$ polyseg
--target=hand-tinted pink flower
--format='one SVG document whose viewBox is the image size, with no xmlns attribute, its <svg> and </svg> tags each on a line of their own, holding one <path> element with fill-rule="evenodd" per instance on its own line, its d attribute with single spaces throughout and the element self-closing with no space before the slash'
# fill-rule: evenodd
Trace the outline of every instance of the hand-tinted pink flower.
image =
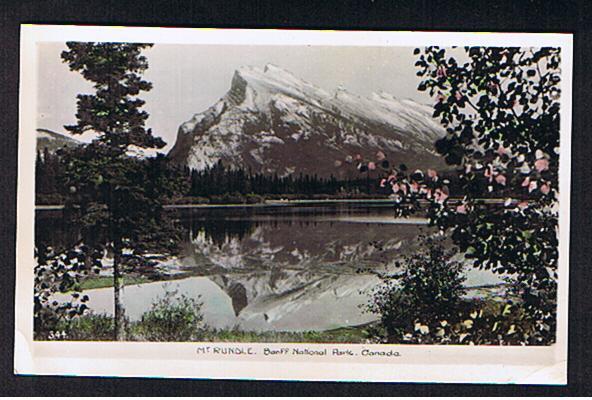
<svg viewBox="0 0 592 400">
<path fill-rule="evenodd" d="M 499 184 L 505 186 L 506 184 L 506 177 L 504 175 L 500 174 L 495 177 L 495 181 Z"/>
<path fill-rule="evenodd" d="M 549 185 L 545 183 L 546 184 L 542 184 L 540 188 L 541 194 L 542 192 L 545 196 L 546 195 L 550 193 L 550 187 Z"/>
<path fill-rule="evenodd" d="M 359 161 L 363 159 L 362 158 L 361 154 L 356 154 L 355 156 L 355 160 Z"/>
<path fill-rule="evenodd" d="M 528 177 L 526 177 L 521 184 L 522 187 L 528 187 L 530 184 L 530 178 Z"/>
<path fill-rule="evenodd" d="M 383 161 L 386 157 L 384 152 L 380 151 L 379 150 L 376 154 L 377 160 L 379 161 Z"/>
<path fill-rule="evenodd" d="M 535 168 L 538 172 L 541 172 L 547 170 L 549 167 L 549 162 L 547 159 L 543 158 L 536 160 L 534 164 Z"/>
<path fill-rule="evenodd" d="M 444 203 L 445 200 L 449 197 L 447 192 L 446 194 L 443 189 L 440 188 L 437 188 L 435 191 L 434 196 L 435 200 L 439 203 Z"/>
<path fill-rule="evenodd" d="M 523 201 L 519 203 L 517 204 L 519 205 L 517 205 L 519 209 L 523 210 L 527 208 L 528 207 L 528 203 L 527 201 Z"/>
<path fill-rule="evenodd" d="M 500 156 L 508 153 L 508 149 L 504 147 L 504 146 L 500 144 L 497 150 L 497 152 Z"/>
<path fill-rule="evenodd" d="M 373 162 L 369 162 L 368 165 L 368 170 L 375 170 L 376 168 L 376 164 Z"/>
<path fill-rule="evenodd" d="M 537 186 L 537 181 L 531 181 L 529 184 L 528 189 L 529 193 L 537 189 L 538 185 Z"/>
<path fill-rule="evenodd" d="M 382 179 L 380 182 L 380 187 L 383 188 L 386 186 L 387 179 L 386 181 L 386 179 Z"/>
<path fill-rule="evenodd" d="M 456 207 L 456 212 L 460 214 L 465 214 L 467 213 L 466 206 L 463 204 L 461 204 Z"/>
<path fill-rule="evenodd" d="M 458 92 L 456 92 L 455 95 L 456 100 L 459 101 L 460 101 L 463 97 L 462 93 Z"/>
</svg>

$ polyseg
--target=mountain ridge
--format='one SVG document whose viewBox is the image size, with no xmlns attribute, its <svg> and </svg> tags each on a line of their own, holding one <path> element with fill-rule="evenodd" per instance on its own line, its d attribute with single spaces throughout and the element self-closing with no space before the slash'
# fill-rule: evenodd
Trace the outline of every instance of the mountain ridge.
<svg viewBox="0 0 592 400">
<path fill-rule="evenodd" d="M 57 150 L 64 147 L 71 147 L 80 145 L 82 142 L 63 134 L 44 128 L 36 128 L 36 147 L 37 151 L 44 151 L 46 147 L 49 152 L 53 153 Z"/>
<path fill-rule="evenodd" d="M 338 177 L 355 176 L 357 172 L 355 159 L 372 159 L 380 151 L 388 155 L 392 161 L 419 167 L 443 167 L 443 162 L 433 149 L 433 143 L 446 132 L 432 119 L 430 107 L 408 100 L 399 100 L 394 96 L 383 92 L 375 93 L 367 97 L 354 94 L 341 87 L 331 93 L 299 78 L 290 72 L 268 63 L 264 68 L 249 66 L 240 67 L 234 73 L 229 91 L 205 111 L 198 113 L 179 127 L 176 141 L 168 156 L 175 162 L 201 171 L 221 160 L 226 165 L 283 176 L 294 173 L 317 174 L 321 176 L 334 175 Z"/>
</svg>

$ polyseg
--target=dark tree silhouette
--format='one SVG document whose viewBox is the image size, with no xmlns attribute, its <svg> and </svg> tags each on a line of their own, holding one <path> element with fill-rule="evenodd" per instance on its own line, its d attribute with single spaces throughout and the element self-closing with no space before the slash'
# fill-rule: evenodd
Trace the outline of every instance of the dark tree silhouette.
<svg viewBox="0 0 592 400">
<path fill-rule="evenodd" d="M 66 214 L 81 227 L 81 240 L 87 248 L 87 257 L 97 257 L 97 249 L 109 250 L 113 255 L 115 340 L 125 340 L 125 313 L 122 297 L 125 271 L 147 263 L 143 255 L 148 251 L 172 251 L 176 244 L 176 230 L 165 217 L 162 205 L 164 200 L 182 188 L 182 183 L 173 169 L 169 168 L 163 156 L 145 159 L 129 156 L 131 150 L 162 147 L 166 144 L 161 138 L 153 136 L 151 130 L 144 127 L 148 114 L 141 109 L 145 101 L 136 97 L 140 92 L 150 90 L 152 86 L 140 76 L 148 67 L 147 59 L 140 53 L 151 44 L 107 43 L 70 43 L 61 55 L 72 71 L 80 72 L 85 79 L 93 83 L 95 93 L 77 95 L 77 124 L 65 128 L 73 134 L 81 134 L 90 130 L 98 135 L 90 144 L 71 149 L 64 149 L 61 154 L 65 168 L 62 184 L 65 189 L 66 201 Z"/>
</svg>

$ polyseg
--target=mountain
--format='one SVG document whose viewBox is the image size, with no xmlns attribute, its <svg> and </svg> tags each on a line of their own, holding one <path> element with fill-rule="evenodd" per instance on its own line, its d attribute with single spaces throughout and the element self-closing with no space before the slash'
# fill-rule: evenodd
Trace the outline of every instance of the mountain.
<svg viewBox="0 0 592 400">
<path fill-rule="evenodd" d="M 77 146 L 81 144 L 81 142 L 77 140 L 62 134 L 46 129 L 40 128 L 36 130 L 37 138 L 37 150 L 41 152 L 46 148 L 52 153 L 59 149 L 63 147 L 70 147 Z"/>
<path fill-rule="evenodd" d="M 433 142 L 446 133 L 432 117 L 432 108 L 409 100 L 400 100 L 387 93 L 375 93 L 368 97 L 355 95 L 342 88 L 330 93 L 298 78 L 284 69 L 268 64 L 264 68 L 242 67 L 235 71 L 229 91 L 216 103 L 180 126 L 175 144 L 168 155 L 174 162 L 200 170 L 221 160 L 225 165 L 250 169 L 254 171 L 283 176 L 293 173 L 327 176 L 332 174 L 339 178 L 358 176 L 356 158 L 375 159 L 378 151 L 384 152 L 392 163 L 406 163 L 410 168 L 444 167 L 444 163 L 434 150 Z"/>
</svg>

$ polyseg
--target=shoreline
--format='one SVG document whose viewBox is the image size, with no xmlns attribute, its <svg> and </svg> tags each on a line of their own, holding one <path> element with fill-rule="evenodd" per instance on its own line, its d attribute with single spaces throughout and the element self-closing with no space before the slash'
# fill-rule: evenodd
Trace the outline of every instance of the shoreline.
<svg viewBox="0 0 592 400">
<path fill-rule="evenodd" d="M 308 199 L 286 200 L 267 200 L 262 203 L 251 204 L 239 203 L 217 204 L 203 203 L 205 204 L 167 204 L 162 207 L 169 209 L 207 208 L 240 208 L 277 207 L 294 205 L 315 204 L 324 204 L 333 203 L 346 204 L 367 203 L 388 204 L 394 202 L 390 199 L 378 198 L 372 199 Z M 58 204 L 54 205 L 35 205 L 35 210 L 61 210 L 66 207 L 63 205 Z"/>
<path fill-rule="evenodd" d="M 382 204 L 386 205 L 394 203 L 392 199 L 384 198 L 354 199 L 328 199 L 306 199 L 284 200 L 265 200 L 264 202 L 252 204 L 242 203 L 213 204 L 209 203 L 183 204 L 165 204 L 162 208 L 169 209 L 181 209 L 204 208 L 251 208 L 274 207 L 284 207 L 298 205 L 331 204 Z M 35 211 L 45 211 L 62 210 L 66 207 L 60 203 L 53 205 L 35 205 Z M 505 199 L 494 198 L 490 199 L 477 199 L 488 205 L 499 205 L 504 204 Z M 454 205 L 462 199 L 458 198 L 450 198 L 449 203 Z M 420 203 L 429 203 L 424 200 L 420 200 Z"/>
</svg>

